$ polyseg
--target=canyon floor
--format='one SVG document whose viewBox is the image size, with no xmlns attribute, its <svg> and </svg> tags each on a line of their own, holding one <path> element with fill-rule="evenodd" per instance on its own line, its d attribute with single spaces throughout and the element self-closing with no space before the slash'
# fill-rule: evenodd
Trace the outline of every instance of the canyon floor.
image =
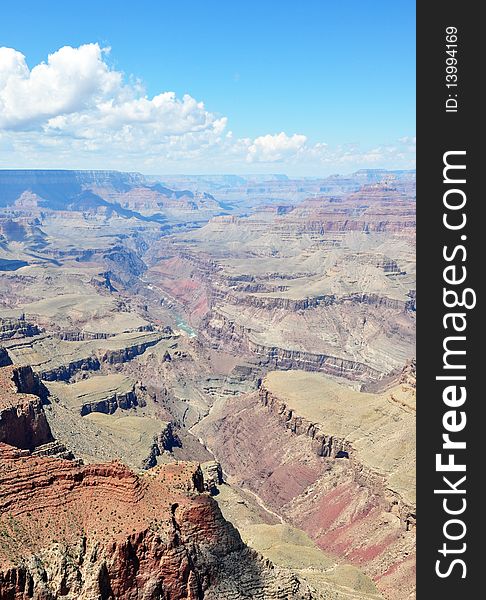
<svg viewBox="0 0 486 600">
<path fill-rule="evenodd" d="M 412 172 L 361 171 L 350 176 L 311 180 L 173 177 L 159 180 L 132 173 L 89 171 L 0 171 L 0 599 L 229 599 L 409 600 L 415 596 L 415 178 Z"/>
</svg>

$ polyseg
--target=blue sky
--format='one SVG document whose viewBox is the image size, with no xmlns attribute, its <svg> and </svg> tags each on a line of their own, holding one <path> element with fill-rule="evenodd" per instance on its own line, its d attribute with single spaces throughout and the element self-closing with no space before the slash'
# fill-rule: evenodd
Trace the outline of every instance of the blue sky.
<svg viewBox="0 0 486 600">
<path fill-rule="evenodd" d="M 409 0 L 380 1 L 254 1 L 236 2 L 208 0 L 182 3 L 140 0 L 128 3 L 89 0 L 79 3 L 30 1 L 2 6 L 0 44 L 24 56 L 3 53 L 7 76 L 33 80 L 28 83 L 11 80 L 2 97 L 2 57 L 0 53 L 0 106 L 11 118 L 0 120 L 0 166 L 63 166 L 131 168 L 149 172 L 288 172 L 292 174 L 317 175 L 363 167 L 413 167 L 415 126 L 415 3 Z M 38 72 L 36 85 L 30 71 L 64 47 L 85 48 L 87 44 L 98 44 L 100 54 L 84 50 L 78 55 L 61 55 L 49 74 Z M 26 102 L 20 102 L 23 113 L 13 106 L 14 95 L 33 97 L 33 90 L 53 85 L 51 96 L 43 91 L 37 101 L 44 106 L 52 101 L 52 109 L 39 114 Z M 60 98 L 59 86 L 69 77 L 69 61 L 78 59 L 79 88 L 71 90 L 81 101 Z M 149 101 L 167 91 L 175 92 L 175 98 L 164 99 L 164 107 L 144 106 L 148 114 L 141 120 L 133 117 L 134 102 L 145 96 Z M 103 140 L 93 134 L 101 105 L 105 107 L 110 98 L 113 105 L 126 107 L 108 116 L 104 109 Z M 185 94 L 205 105 L 203 109 L 187 104 L 179 106 Z M 123 79 L 107 85 L 106 69 Z M 98 78 L 88 97 L 86 76 Z M 173 129 L 161 118 L 177 123 Z"/>
</svg>

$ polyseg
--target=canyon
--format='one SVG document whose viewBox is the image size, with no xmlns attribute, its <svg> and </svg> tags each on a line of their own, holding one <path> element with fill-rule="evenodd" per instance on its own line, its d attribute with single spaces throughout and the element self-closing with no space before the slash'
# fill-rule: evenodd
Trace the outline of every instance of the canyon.
<svg viewBox="0 0 486 600">
<path fill-rule="evenodd" d="M 367 171 L 321 179 L 291 180 L 283 176 L 150 176 L 110 171 L 0 171 L 0 598 L 207 599 L 409 600 L 414 597 L 415 541 L 415 180 L 413 171 Z"/>
</svg>

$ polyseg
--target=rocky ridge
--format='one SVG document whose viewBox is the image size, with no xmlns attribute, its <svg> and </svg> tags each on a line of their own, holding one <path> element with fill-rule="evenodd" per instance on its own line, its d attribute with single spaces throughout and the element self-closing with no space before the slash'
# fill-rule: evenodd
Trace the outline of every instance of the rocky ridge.
<svg viewBox="0 0 486 600">
<path fill-rule="evenodd" d="M 33 410 L 18 419 L 25 430 L 29 419 L 31 430 L 38 437 L 27 444 L 15 438 L 14 428 L 9 424 L 9 438 L 4 434 L 0 443 L 0 596 L 6 600 L 21 600 L 27 596 L 39 600 L 54 599 L 61 595 L 69 599 L 115 598 L 178 599 L 254 598 L 270 600 L 280 597 L 308 600 L 319 597 L 288 571 L 277 568 L 244 545 L 238 533 L 222 516 L 217 504 L 205 493 L 201 468 L 195 463 L 174 463 L 152 469 L 144 475 L 137 475 L 118 462 L 84 465 L 77 461 L 38 455 L 11 443 L 32 446 L 49 438 L 42 415 L 42 409 L 35 399 L 19 393 L 11 379 L 12 369 L 0 370 L 6 385 L 1 394 L 2 417 L 10 411 L 12 406 L 21 407 L 30 402 Z"/>
<path fill-rule="evenodd" d="M 252 394 L 231 399 L 215 408 L 193 430 L 221 460 L 224 472 L 229 481 L 252 491 L 269 507 L 288 522 L 306 531 L 319 547 L 360 567 L 374 579 L 384 596 L 394 600 L 414 595 L 415 506 L 414 485 L 414 388 L 407 379 L 378 394 L 358 392 L 321 373 L 289 371 L 270 373 L 263 381 L 257 398 Z"/>
</svg>

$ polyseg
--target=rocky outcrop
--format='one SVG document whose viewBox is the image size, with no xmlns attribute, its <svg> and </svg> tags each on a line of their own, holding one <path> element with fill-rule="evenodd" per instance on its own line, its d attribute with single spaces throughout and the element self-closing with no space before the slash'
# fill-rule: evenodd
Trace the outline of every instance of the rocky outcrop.
<svg viewBox="0 0 486 600">
<path fill-rule="evenodd" d="M 29 367 L 17 368 L 10 366 L 0 368 L 0 442 L 24 449 L 33 450 L 37 447 L 52 442 L 53 438 L 39 397 L 25 391 L 31 389 L 33 392 L 36 388 L 32 371 Z"/>
<path fill-rule="evenodd" d="M 378 294 L 356 293 L 341 297 L 339 301 L 343 303 L 348 302 L 359 304 L 366 304 L 371 306 L 389 308 L 395 310 L 405 311 L 407 307 L 406 302 L 378 295 Z"/>
<path fill-rule="evenodd" d="M 212 297 L 213 301 L 216 299 L 229 304 L 250 306 L 259 309 L 265 309 L 270 311 L 278 309 L 283 309 L 292 312 L 301 311 L 315 308 L 319 306 L 325 306 L 348 303 L 362 304 L 404 311 L 410 309 L 410 301 L 404 301 L 386 297 L 371 293 L 360 293 L 346 294 L 339 296 L 332 294 L 319 294 L 312 297 L 298 298 L 296 299 L 287 297 L 266 295 L 262 296 L 254 295 L 255 291 L 244 290 L 245 294 L 237 294 L 232 291 L 226 291 L 220 289 L 216 291 L 212 290 Z"/>
<path fill-rule="evenodd" d="M 87 356 L 87 357 L 75 360 L 69 361 L 65 364 L 58 365 L 52 368 L 36 370 L 40 378 L 46 381 L 65 381 L 70 379 L 73 375 L 79 371 L 95 371 L 99 370 L 101 365 L 99 359 L 93 356 Z"/>
<path fill-rule="evenodd" d="M 309 371 L 317 371 L 353 380 L 359 380 L 364 379 L 368 380 L 378 379 L 382 376 L 380 372 L 364 364 L 324 354 L 317 354 L 281 348 L 267 347 L 249 341 L 250 350 L 260 357 L 263 364 L 271 368 L 275 368 L 283 370 L 298 369 Z"/>
<path fill-rule="evenodd" d="M 139 477 L 118 463 L 83 466 L 64 460 L 28 456 L 10 446 L 0 445 L 2 476 L 0 483 L 0 596 L 6 600 L 23 600 L 26 596 L 38 600 L 53 600 L 61 596 L 69 600 L 143 598 L 147 600 L 221 599 L 236 600 L 252 597 L 261 600 L 276 600 L 283 597 L 294 600 L 310 600 L 319 597 L 288 571 L 276 568 L 244 545 L 237 531 L 223 518 L 219 509 L 209 495 L 203 493 L 201 473 L 197 465 L 185 463 L 163 466 Z"/>
<path fill-rule="evenodd" d="M 17 391 L 22 393 L 44 397 L 47 395 L 47 391 L 37 375 L 34 372 L 30 366 L 19 366 L 12 369 L 12 377 Z"/>
<path fill-rule="evenodd" d="M 159 447 L 166 451 L 171 452 L 173 448 L 181 446 L 181 442 L 179 438 L 175 432 L 171 423 L 166 423 L 165 427 L 158 437 L 158 441 Z"/>
<path fill-rule="evenodd" d="M 83 403 L 80 410 L 81 417 L 94 412 L 99 412 L 107 414 L 113 414 L 118 409 L 127 410 L 138 405 L 137 396 L 134 389 L 124 392 L 118 392 L 109 397 L 98 400 Z"/>
<path fill-rule="evenodd" d="M 407 301 L 406 306 L 407 310 L 411 312 L 415 312 L 416 310 L 416 290 L 410 290 L 408 294 L 409 299 Z"/>
<path fill-rule="evenodd" d="M 242 600 L 249 597 L 261 600 L 276 600 L 282 596 L 294 600 L 316 600 L 320 597 L 289 571 L 275 567 L 243 543 L 236 529 L 224 519 L 217 505 L 205 490 L 208 486 L 197 463 L 174 462 L 148 470 L 144 475 L 137 475 L 119 462 L 82 465 L 60 444 L 53 439 L 38 398 L 19 392 L 18 382 L 27 387 L 33 375 L 24 368 L 17 374 L 14 367 L 4 367 L 0 372 L 1 381 L 0 404 L 0 598 L 7 600 L 52 600 L 61 597 L 71 600 L 142 598 L 149 600 L 221 599 Z M 179 441 L 168 424 L 157 440 L 160 449 L 168 450 Z M 208 466 L 207 473 L 219 473 Z"/>
<path fill-rule="evenodd" d="M 352 453 L 352 445 L 344 439 L 332 435 L 326 434 L 322 427 L 319 423 L 314 423 L 298 415 L 291 409 L 287 407 L 285 403 L 262 385 L 259 391 L 259 398 L 262 403 L 272 414 L 276 415 L 285 427 L 295 435 L 304 435 L 310 438 L 313 442 L 318 456 L 325 457 L 335 457 L 349 458 L 349 454 Z"/>
<path fill-rule="evenodd" d="M 160 332 L 144 331 L 139 331 L 107 337 L 96 338 L 81 342 L 65 341 L 46 334 L 18 340 L 9 340 L 4 344 L 11 360 L 16 364 L 31 364 L 34 371 L 43 381 L 66 381 L 80 371 L 98 371 L 103 363 L 118 364 L 131 360 L 159 342 L 166 334 Z"/>
<path fill-rule="evenodd" d="M 350 294 L 336 301 L 319 305 L 310 310 L 295 311 L 279 308 L 271 309 L 250 307 L 245 304 L 222 304 L 213 308 L 202 321 L 198 329 L 199 337 L 213 348 L 220 351 L 237 352 L 257 360 L 264 366 L 276 369 L 302 369 L 310 371 L 318 371 L 360 381 L 379 379 L 411 358 L 413 350 L 414 318 L 402 301 L 368 294 Z"/>
<path fill-rule="evenodd" d="M 142 274 L 146 269 L 145 265 L 135 252 L 120 245 L 114 247 L 108 252 L 103 254 L 103 258 L 108 266 L 109 271 L 109 280 L 122 283 L 126 285 L 133 281 Z"/>
<path fill-rule="evenodd" d="M 32 456 L 44 456 L 55 457 L 67 460 L 73 460 L 75 459 L 74 455 L 71 451 L 67 449 L 65 445 L 58 441 L 56 440 L 38 446 L 31 452 Z"/>
<path fill-rule="evenodd" d="M 156 338 L 148 340 L 141 343 L 127 344 L 125 348 L 107 349 L 101 353 L 100 359 L 102 362 L 106 362 L 110 364 L 124 363 L 145 352 L 150 347 L 156 344 L 161 338 Z"/>
<path fill-rule="evenodd" d="M 328 305 L 336 302 L 336 297 L 333 295 L 319 295 L 311 297 L 296 299 L 284 297 L 258 296 L 248 293 L 244 295 L 239 295 L 229 292 L 217 292 L 213 291 L 212 297 L 221 299 L 225 302 L 229 302 L 236 305 L 240 304 L 254 307 L 258 309 L 263 308 L 268 310 L 281 309 L 292 311 L 297 311 L 306 310 L 321 305 Z"/>
<path fill-rule="evenodd" d="M 73 330 L 62 330 L 55 333 L 55 337 L 61 340 L 66 341 L 89 341 L 97 339 L 107 339 L 112 336 L 104 332 L 89 332 Z"/>
<path fill-rule="evenodd" d="M 164 452 L 170 452 L 177 447 L 181 447 L 181 442 L 177 435 L 175 434 L 171 423 L 170 422 L 161 424 L 163 426 L 160 432 L 154 436 L 153 442 L 148 456 L 142 463 L 142 468 L 149 469 L 157 465 L 157 457 L 161 456 Z"/>
<path fill-rule="evenodd" d="M 383 376 L 381 372 L 363 363 L 323 353 L 306 352 L 301 350 L 269 346 L 256 342 L 251 339 L 252 330 L 230 320 L 220 313 L 214 312 L 204 320 L 204 326 L 202 333 L 208 336 L 210 342 L 214 348 L 230 349 L 234 351 L 243 350 L 252 354 L 262 367 L 281 370 L 298 369 L 309 371 L 317 371 L 346 378 L 352 380 L 364 380 L 368 381 L 377 380 Z"/>
<path fill-rule="evenodd" d="M 17 319 L 9 318 L 0 318 L 0 341 L 10 339 L 16 337 L 31 337 L 40 334 L 40 330 L 36 325 L 29 322 L 22 317 Z"/>
<path fill-rule="evenodd" d="M 235 278 L 232 280 L 228 279 L 228 285 L 236 291 L 238 292 L 251 293 L 267 293 L 284 292 L 289 290 L 289 286 L 285 285 L 270 285 L 261 282 L 257 282 L 254 277 L 252 278 Z"/>
<path fill-rule="evenodd" d="M 116 335 L 115 333 L 97 332 L 75 330 L 63 329 L 52 334 L 57 338 L 66 341 L 87 341 L 107 339 Z M 155 331 L 155 327 L 151 324 L 147 324 L 133 329 L 131 331 L 144 332 L 142 331 L 151 332 Z"/>
<path fill-rule="evenodd" d="M 213 495 L 217 493 L 218 487 L 220 485 L 223 483 L 223 475 L 221 466 L 219 462 L 215 461 L 208 461 L 201 464 L 201 468 L 203 476 L 204 488 L 206 490 Z"/>
<path fill-rule="evenodd" d="M 342 459 L 350 459 L 352 465 L 355 469 L 355 480 L 360 485 L 365 486 L 375 494 L 383 496 L 388 496 L 395 507 L 405 529 L 415 526 L 415 507 L 401 497 L 399 493 L 386 488 L 386 481 L 382 474 L 378 473 L 361 462 L 354 450 L 353 443 L 346 436 L 340 436 L 327 432 L 325 424 L 312 421 L 300 415 L 293 409 L 287 406 L 286 402 L 267 389 L 263 382 L 259 392 L 260 400 L 270 413 L 277 417 L 284 427 L 296 436 L 304 435 L 312 440 L 312 445 L 318 456 Z"/>
<path fill-rule="evenodd" d="M 12 362 L 9 356 L 7 351 L 4 347 L 0 347 L 0 367 L 3 367 L 12 364 Z"/>
</svg>

